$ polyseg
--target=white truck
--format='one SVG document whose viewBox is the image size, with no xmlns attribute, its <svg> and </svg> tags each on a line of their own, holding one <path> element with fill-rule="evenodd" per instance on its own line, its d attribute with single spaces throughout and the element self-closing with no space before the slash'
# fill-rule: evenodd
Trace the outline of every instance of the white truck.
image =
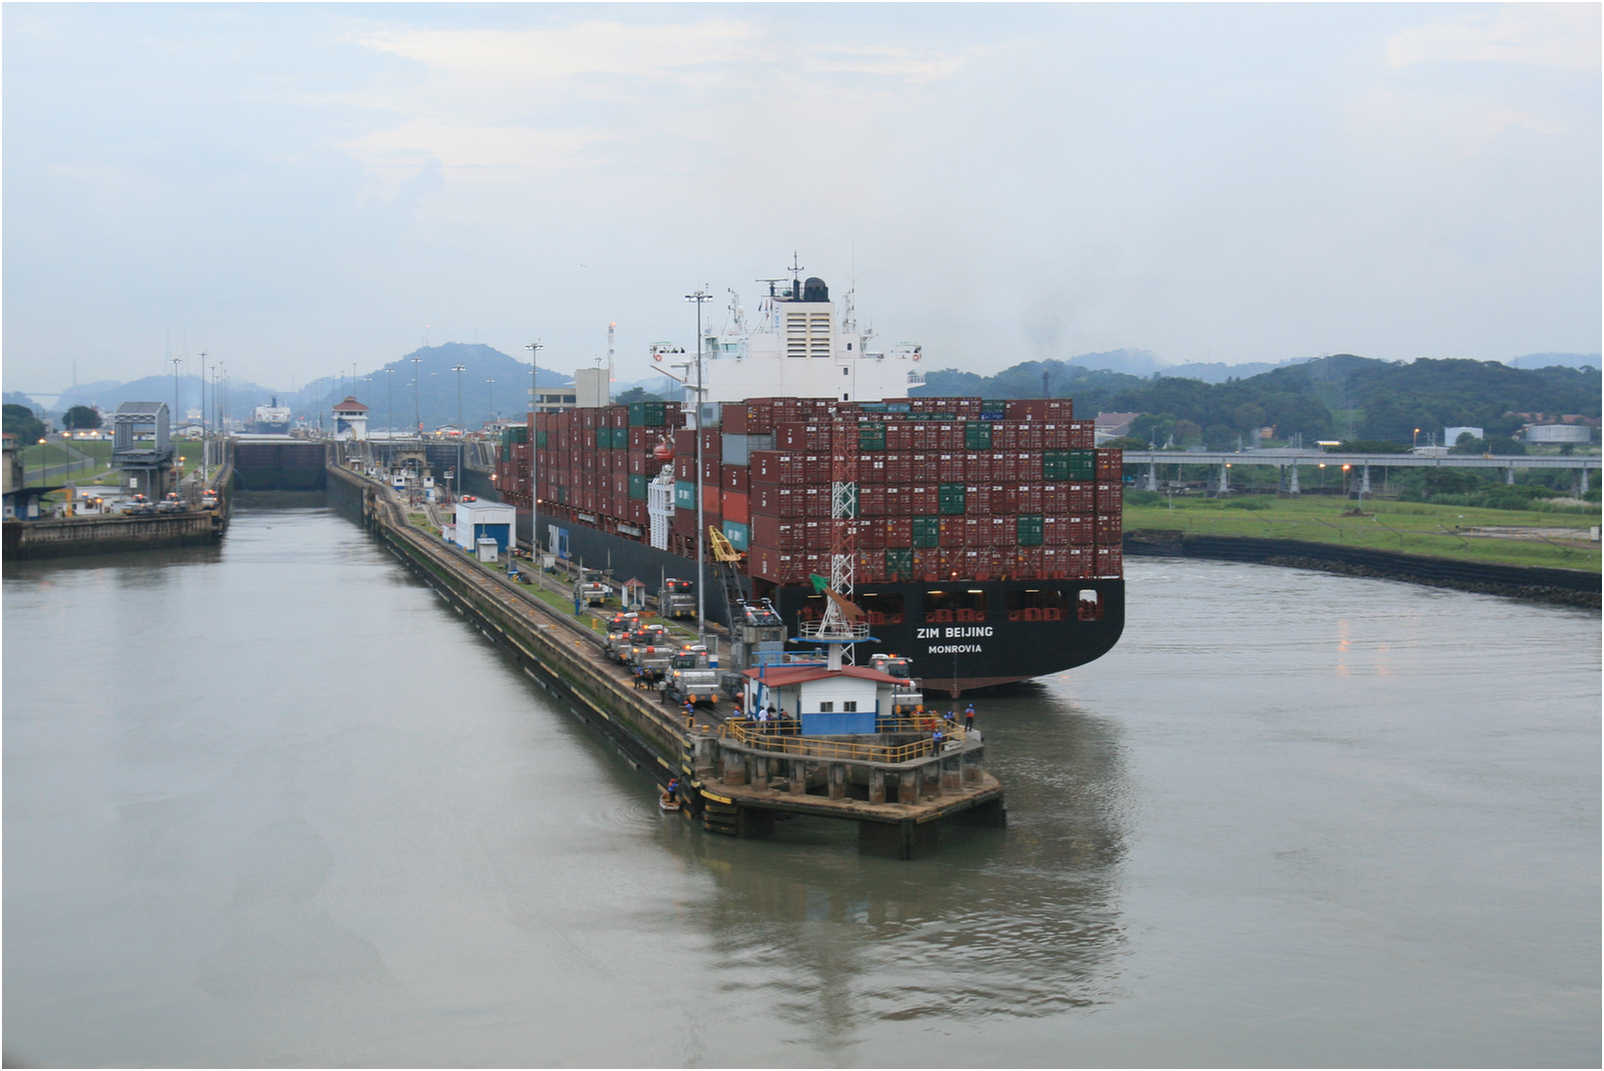
<svg viewBox="0 0 1604 1071">
<path fill-rule="evenodd" d="M 892 700 L 893 713 L 900 716 L 913 712 L 923 704 L 922 691 L 918 680 L 911 676 L 911 664 L 906 657 L 885 653 L 877 653 L 871 656 L 870 667 L 900 680 L 899 684 L 893 687 Z"/>
</svg>

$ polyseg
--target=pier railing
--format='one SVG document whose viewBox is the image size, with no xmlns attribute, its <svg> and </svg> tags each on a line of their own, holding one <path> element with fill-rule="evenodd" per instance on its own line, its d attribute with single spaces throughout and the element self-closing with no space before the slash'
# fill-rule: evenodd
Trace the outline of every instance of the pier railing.
<svg viewBox="0 0 1604 1071">
<path fill-rule="evenodd" d="M 941 743 L 935 740 L 932 729 L 923 728 L 928 719 L 901 719 L 885 724 L 908 727 L 884 729 L 886 733 L 917 732 L 923 735 L 918 739 L 896 744 L 858 742 L 832 738 L 799 736 L 774 731 L 771 723 L 755 723 L 732 719 L 721 724 L 719 736 L 757 750 L 824 760 L 871 762 L 881 764 L 896 764 L 932 758 L 940 751 L 961 749 L 969 735 L 959 726 L 943 726 Z"/>
</svg>

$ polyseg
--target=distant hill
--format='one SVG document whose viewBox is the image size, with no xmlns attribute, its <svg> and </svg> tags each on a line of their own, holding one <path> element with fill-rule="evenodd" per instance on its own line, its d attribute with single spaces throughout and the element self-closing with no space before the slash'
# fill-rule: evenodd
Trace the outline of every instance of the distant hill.
<svg viewBox="0 0 1604 1071">
<path fill-rule="evenodd" d="M 1513 358 L 1506 362 L 1512 367 L 1522 369 L 1536 369 L 1548 367 L 1571 367 L 1575 368 L 1590 367 L 1596 369 L 1604 367 L 1600 354 L 1550 353 L 1536 353 Z"/>
<path fill-rule="evenodd" d="M 1152 418 L 1138 423 L 1138 434 L 1163 442 L 1183 422 L 1181 438 L 1228 443 L 1271 425 L 1281 439 L 1300 433 L 1307 440 L 1332 437 L 1410 442 L 1416 427 L 1438 431 L 1446 425 L 1483 425 L 1490 434 L 1508 434 L 1522 423 L 1510 413 L 1522 411 L 1600 415 L 1600 377 L 1594 371 L 1551 366 L 1532 370 L 1516 369 L 1501 363 L 1451 359 L 1390 362 L 1343 354 L 1285 364 L 1257 374 L 1213 384 L 1164 372 L 1146 377 L 1081 367 L 1062 361 L 1024 362 L 989 378 L 953 370 L 929 372 L 919 396 L 956 394 L 986 397 L 1042 397 L 1044 379 L 1048 396 L 1073 398 L 1076 413 L 1085 418 L 1100 412 L 1139 412 Z"/>
</svg>

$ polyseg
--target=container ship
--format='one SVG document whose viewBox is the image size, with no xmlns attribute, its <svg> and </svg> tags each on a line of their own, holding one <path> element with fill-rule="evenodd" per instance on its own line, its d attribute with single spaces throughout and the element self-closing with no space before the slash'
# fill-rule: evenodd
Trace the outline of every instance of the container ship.
<svg viewBox="0 0 1604 1071">
<path fill-rule="evenodd" d="M 770 600 L 795 636 L 816 627 L 829 605 L 817 577 L 861 611 L 867 652 L 906 656 L 927 692 L 958 694 L 1059 672 L 1099 658 L 1117 642 L 1125 621 L 1121 545 L 1121 452 L 1094 448 L 1092 421 L 1076 421 L 1070 400 L 907 396 L 920 383 L 921 348 L 908 343 L 877 353 L 852 322 L 850 294 L 839 321 L 823 280 L 771 280 L 752 328 L 733 303 L 727 327 L 698 339 L 702 360 L 666 344 L 651 347 L 650 359 L 683 385 L 688 398 L 542 412 L 503 436 L 495 480 L 501 497 L 527 510 L 532 473 L 537 488 L 540 549 L 658 587 L 663 577 L 695 578 L 702 555 L 706 617 L 727 622 L 733 599 Z M 741 555 L 736 563 L 711 561 L 708 547 L 724 541 Z"/>
<path fill-rule="evenodd" d="M 271 399 L 270 404 L 256 406 L 248 429 L 251 433 L 281 435 L 289 433 L 293 411 L 288 407 L 279 406 L 276 396 Z"/>
</svg>

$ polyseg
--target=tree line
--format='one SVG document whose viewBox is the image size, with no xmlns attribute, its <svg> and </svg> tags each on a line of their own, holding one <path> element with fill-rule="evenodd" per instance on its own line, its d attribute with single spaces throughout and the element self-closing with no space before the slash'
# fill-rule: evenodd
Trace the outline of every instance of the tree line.
<svg viewBox="0 0 1604 1071">
<path fill-rule="evenodd" d="M 1217 384 L 1159 374 L 1149 377 L 1085 369 L 1054 360 L 1025 362 L 990 377 L 949 370 L 928 373 L 920 395 L 967 395 L 985 397 L 1070 397 L 1082 417 L 1102 412 L 1137 412 L 1130 436 L 1144 443 L 1229 449 L 1269 427 L 1277 441 L 1332 439 L 1373 441 L 1408 446 L 1455 424 L 1481 426 L 1489 441 L 1506 440 L 1526 422 L 1520 412 L 1600 414 L 1600 379 L 1598 370 L 1557 367 L 1521 371 L 1499 363 L 1457 359 L 1422 359 L 1407 363 L 1336 355 Z"/>
</svg>

